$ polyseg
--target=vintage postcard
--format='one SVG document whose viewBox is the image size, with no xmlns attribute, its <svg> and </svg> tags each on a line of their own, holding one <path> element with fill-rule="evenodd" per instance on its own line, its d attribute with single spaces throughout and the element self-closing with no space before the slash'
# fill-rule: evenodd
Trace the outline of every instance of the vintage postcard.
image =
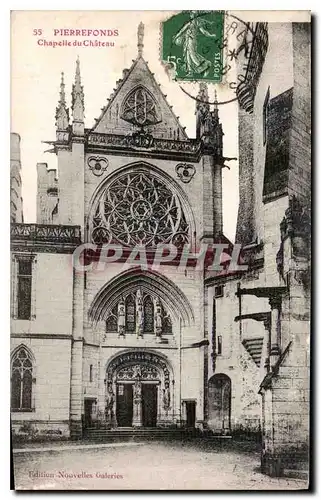
<svg viewBox="0 0 321 500">
<path fill-rule="evenodd" d="M 11 424 L 15 490 L 304 490 L 309 488 L 309 430 L 310 246 L 310 127 L 311 40 L 309 11 L 11 11 L 11 341 Z"/>
</svg>

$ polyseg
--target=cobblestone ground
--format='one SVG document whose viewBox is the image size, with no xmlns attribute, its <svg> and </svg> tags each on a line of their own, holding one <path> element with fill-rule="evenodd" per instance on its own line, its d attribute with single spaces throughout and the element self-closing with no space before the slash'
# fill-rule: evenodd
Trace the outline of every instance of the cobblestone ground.
<svg viewBox="0 0 321 500">
<path fill-rule="evenodd" d="M 147 443 L 121 443 L 94 445 L 65 443 L 29 445 L 14 450 L 14 462 L 15 488 L 31 490 L 43 489 L 62 490 L 129 490 L 133 489 L 164 490 L 299 490 L 308 488 L 304 480 L 285 478 L 271 478 L 259 472 L 259 451 L 249 450 L 248 446 L 235 446 L 231 443 L 208 443 L 193 441 L 195 442 Z"/>
</svg>

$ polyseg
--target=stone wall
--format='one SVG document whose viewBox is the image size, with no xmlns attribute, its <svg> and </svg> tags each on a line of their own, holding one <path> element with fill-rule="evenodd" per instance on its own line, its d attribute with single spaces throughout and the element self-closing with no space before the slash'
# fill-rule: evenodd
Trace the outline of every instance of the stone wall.
<svg viewBox="0 0 321 500">
<path fill-rule="evenodd" d="M 33 385 L 33 410 L 26 412 L 11 412 L 13 434 L 27 439 L 32 438 L 40 439 L 69 437 L 70 382 L 71 340 L 65 339 L 44 338 L 42 335 L 30 337 L 21 335 L 11 339 L 11 347 L 12 351 L 21 345 L 26 346 L 31 352 L 34 358 L 33 375 L 35 381 Z"/>
<path fill-rule="evenodd" d="M 53 169 L 48 170 L 46 163 L 37 163 L 37 224 L 51 224 L 56 222 L 56 214 L 58 211 L 58 186 L 57 171 Z"/>
<path fill-rule="evenodd" d="M 311 82 L 311 48 L 310 23 L 292 23 L 293 43 L 293 62 L 294 82 L 293 103 L 291 137 L 289 185 L 290 193 L 296 195 L 299 200 L 310 200 L 311 194 Z"/>
<path fill-rule="evenodd" d="M 236 295 L 238 279 L 221 279 L 208 288 L 208 327 L 209 335 L 208 362 L 208 381 L 212 378 L 214 374 L 223 374 L 228 376 L 231 380 L 231 433 L 246 435 L 257 433 L 260 429 L 261 406 L 260 397 L 258 393 L 260 387 L 261 377 L 260 367 L 258 367 L 242 343 L 242 340 L 260 337 L 264 336 L 264 328 L 263 323 L 248 319 L 240 322 L 234 320 L 239 314 L 239 300 Z M 269 309 L 266 299 L 261 299 L 251 296 L 242 296 L 241 309 L 241 314 L 247 314 L 265 311 Z M 211 333 L 213 326 L 212 302 L 214 295 L 214 287 L 222 283 L 224 287 L 224 296 L 216 299 L 216 343 L 215 372 L 213 368 L 213 337 Z M 264 282 L 264 274 L 260 273 L 259 278 L 255 279 L 244 276 L 241 282 L 242 287 L 250 288 Z M 222 354 L 217 354 L 217 337 L 222 336 Z"/>
<path fill-rule="evenodd" d="M 33 270 L 32 295 L 32 309 L 34 312 L 34 317 L 30 320 L 12 319 L 11 328 L 12 334 L 25 334 L 67 335 L 71 335 L 72 321 L 72 303 L 73 285 L 72 262 L 72 256 L 70 255 L 47 253 L 38 253 L 35 258 Z M 12 278 L 14 290 L 17 283 L 17 278 L 14 271 Z"/>
<path fill-rule="evenodd" d="M 309 338 L 310 334 L 309 245 L 307 239 L 308 228 L 302 236 L 295 224 L 288 235 L 283 237 L 281 246 L 281 236 L 278 228 L 286 210 L 292 210 L 293 202 L 286 196 L 266 203 L 264 208 L 265 242 L 265 266 L 266 284 L 271 285 L 287 285 L 287 292 L 283 295 L 280 319 L 280 355 L 271 372 L 263 381 L 261 390 L 262 398 L 262 421 L 263 433 L 262 470 L 272 475 L 282 475 L 287 468 L 307 469 L 309 438 Z M 310 96 L 309 92 L 310 80 L 310 37 L 308 24 L 290 24 L 293 50 L 293 56 L 291 73 L 293 80 L 293 100 L 291 121 L 287 191 L 289 195 L 295 194 L 298 199 L 305 202 L 309 199 L 311 190 L 310 177 Z M 283 251 L 283 277 L 278 274 L 273 259 L 278 247 Z"/>
</svg>

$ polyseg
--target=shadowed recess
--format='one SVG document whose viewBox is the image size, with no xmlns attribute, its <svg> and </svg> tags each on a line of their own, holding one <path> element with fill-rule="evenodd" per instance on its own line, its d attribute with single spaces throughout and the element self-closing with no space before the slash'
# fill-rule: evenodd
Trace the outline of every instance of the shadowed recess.
<svg viewBox="0 0 321 500">
<path fill-rule="evenodd" d="M 190 326 L 194 321 L 194 317 L 193 310 L 185 294 L 173 283 L 167 278 L 156 272 L 146 271 L 136 268 L 124 272 L 111 280 L 105 285 L 101 289 L 95 297 L 90 307 L 88 314 L 89 318 L 94 322 L 96 322 L 107 319 L 109 313 L 121 298 L 123 294 L 127 294 L 133 290 L 140 288 L 147 293 L 156 298 L 159 297 L 169 310 L 173 318 L 182 320 L 182 326 Z"/>
</svg>

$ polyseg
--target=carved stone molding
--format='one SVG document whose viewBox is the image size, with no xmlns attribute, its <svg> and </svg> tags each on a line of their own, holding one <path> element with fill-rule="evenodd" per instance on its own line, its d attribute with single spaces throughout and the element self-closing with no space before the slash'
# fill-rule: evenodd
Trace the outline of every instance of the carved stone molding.
<svg viewBox="0 0 321 500">
<path fill-rule="evenodd" d="M 310 235 L 311 220 L 309 207 L 304 207 L 296 197 L 292 196 L 289 200 L 289 207 L 285 210 L 285 215 L 280 225 L 281 239 L 284 240 L 288 236 L 294 237 L 297 236 L 301 236 L 306 237 Z"/>
<path fill-rule="evenodd" d="M 291 196 L 289 200 L 289 207 L 285 210 L 285 215 L 280 224 L 281 243 L 278 251 L 276 255 L 276 263 L 279 274 L 284 281 L 284 268 L 285 264 L 284 259 L 284 246 L 286 238 L 290 238 L 293 255 L 298 261 L 308 261 L 310 254 L 311 220 L 310 207 L 302 205 L 298 199 L 294 196 Z M 309 283 L 309 271 L 303 269 L 303 273 L 307 276 L 298 281 L 300 284 Z"/>
<path fill-rule="evenodd" d="M 88 136 L 88 145 L 97 146 L 104 146 L 109 148 L 126 149 L 130 148 L 139 149 L 141 148 L 167 152 L 197 153 L 200 148 L 200 141 L 196 140 L 179 141 L 168 139 L 156 138 L 142 132 L 137 132 L 132 135 L 101 134 L 95 133 L 90 133 Z"/>
<path fill-rule="evenodd" d="M 175 170 L 176 170 L 177 176 L 183 183 L 188 183 L 191 181 L 195 174 L 196 170 L 194 165 L 185 163 L 180 163 L 176 165 Z"/>
<path fill-rule="evenodd" d="M 107 378 L 108 382 L 112 381 L 113 375 L 116 374 L 118 380 L 122 376 L 129 380 L 141 380 L 145 378 L 148 380 L 157 373 L 157 380 L 159 377 L 159 371 L 164 373 L 164 382 L 169 382 L 170 373 L 166 362 L 161 358 L 155 354 L 143 351 L 141 352 L 134 351 L 121 354 L 110 363 L 107 370 Z"/>
<path fill-rule="evenodd" d="M 137 380 L 159 380 L 160 376 L 159 377 L 159 372 L 156 367 L 151 365 L 145 364 L 140 364 L 138 365 L 130 365 L 120 369 L 117 373 L 117 380 L 128 380 L 132 381 Z"/>
<path fill-rule="evenodd" d="M 92 156 L 90 157 L 89 157 L 87 162 L 89 167 L 94 175 L 96 176 L 100 176 L 107 170 L 109 161 L 106 158 L 98 156 Z"/>
</svg>

